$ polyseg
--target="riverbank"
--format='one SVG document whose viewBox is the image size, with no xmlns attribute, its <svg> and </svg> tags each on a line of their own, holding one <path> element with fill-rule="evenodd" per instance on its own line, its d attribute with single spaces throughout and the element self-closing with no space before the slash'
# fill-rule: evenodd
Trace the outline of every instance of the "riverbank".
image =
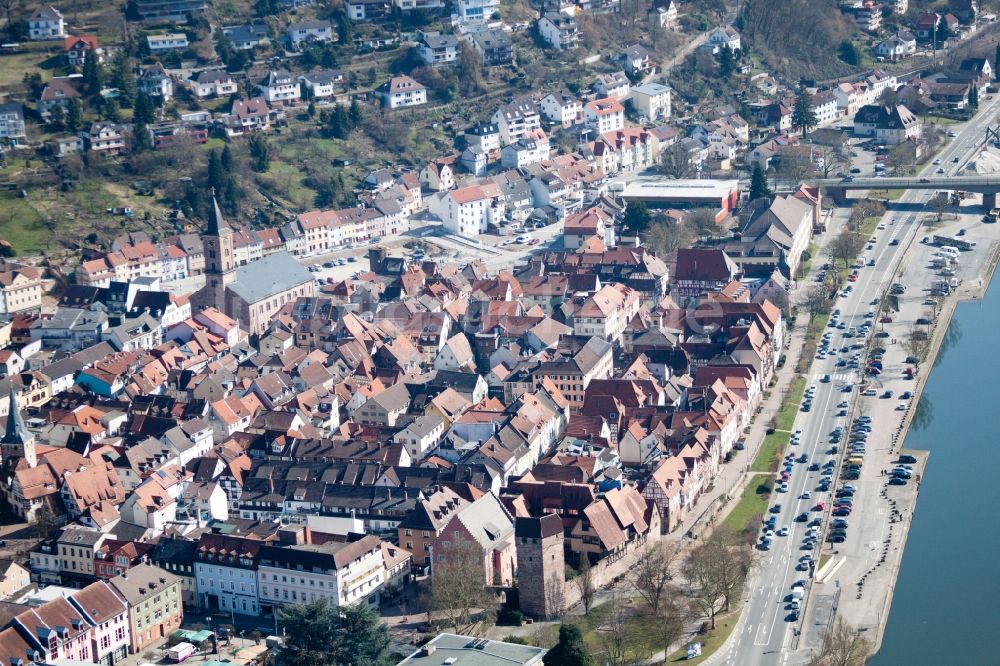
<svg viewBox="0 0 1000 666">
<path fill-rule="evenodd" d="M 827 605 L 830 622 L 839 614 L 873 643 L 873 654 L 877 654 L 882 646 L 904 554 L 930 452 L 904 449 L 906 438 L 920 407 L 920 402 L 960 302 L 982 300 L 992 281 L 1000 255 L 1000 242 L 994 238 L 980 238 L 978 242 L 989 243 L 989 248 L 977 274 L 966 277 L 958 289 L 943 301 L 935 319 L 925 357 L 911 389 L 912 396 L 909 406 L 884 451 L 877 451 L 868 464 L 874 463 L 879 470 L 889 468 L 900 454 L 913 455 L 917 460 L 912 484 L 905 486 L 881 485 L 874 509 L 880 517 L 884 516 L 884 529 L 879 533 L 866 535 L 866 552 L 856 559 L 862 559 L 865 566 L 844 566 L 829 581 L 816 585 L 819 615 Z M 904 259 L 904 273 L 922 269 L 921 255 L 927 254 L 927 246 L 916 243 L 909 248 Z M 986 234 L 996 236 L 997 232 L 987 227 L 978 227 Z"/>
</svg>

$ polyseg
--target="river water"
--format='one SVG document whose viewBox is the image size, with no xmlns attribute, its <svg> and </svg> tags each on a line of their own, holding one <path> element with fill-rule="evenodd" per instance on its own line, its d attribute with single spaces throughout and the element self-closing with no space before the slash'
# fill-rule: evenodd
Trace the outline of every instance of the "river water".
<svg viewBox="0 0 1000 666">
<path fill-rule="evenodd" d="M 881 651 L 870 663 L 875 666 L 950 664 L 961 665 L 1000 664 L 994 637 L 1000 634 L 1000 544 L 1000 485 L 997 481 L 1000 456 L 1000 384 L 997 380 L 1000 358 L 1000 286 L 994 280 L 983 301 L 959 304 L 920 402 L 904 447 L 931 451 L 905 550 Z"/>
</svg>

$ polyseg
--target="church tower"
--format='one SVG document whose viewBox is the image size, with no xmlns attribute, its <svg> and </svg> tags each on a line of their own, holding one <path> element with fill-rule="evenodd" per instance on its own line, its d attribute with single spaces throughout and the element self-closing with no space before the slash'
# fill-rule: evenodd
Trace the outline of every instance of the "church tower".
<svg viewBox="0 0 1000 666">
<path fill-rule="evenodd" d="M 234 282 L 236 278 L 236 266 L 233 231 L 224 218 L 213 192 L 212 208 L 203 240 L 204 248 L 206 284 L 205 289 L 207 298 L 203 305 L 214 307 L 222 312 L 226 312 L 226 286 Z"/>
<path fill-rule="evenodd" d="M 5 462 L 13 466 L 17 458 L 24 458 L 29 466 L 33 468 L 37 465 L 34 437 L 24 424 L 19 409 L 14 388 L 11 386 L 9 394 L 9 411 L 3 436 L 0 440 L 0 454 Z"/>
<path fill-rule="evenodd" d="M 518 568 L 517 582 L 520 610 L 524 613 L 535 618 L 548 619 L 561 616 L 567 607 L 565 572 L 564 535 L 562 520 L 557 514 L 548 514 L 541 517 L 517 517 L 515 524 L 515 538 Z"/>
</svg>

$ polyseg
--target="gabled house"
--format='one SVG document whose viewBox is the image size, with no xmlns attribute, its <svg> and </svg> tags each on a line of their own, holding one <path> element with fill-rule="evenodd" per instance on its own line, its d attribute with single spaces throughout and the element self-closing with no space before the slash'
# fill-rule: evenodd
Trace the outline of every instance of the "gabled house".
<svg viewBox="0 0 1000 666">
<path fill-rule="evenodd" d="M 708 39 L 702 48 L 713 54 L 718 54 L 723 48 L 727 48 L 731 51 L 736 51 L 741 49 L 741 37 L 739 32 L 731 26 L 721 26 L 714 29 L 709 35 Z"/>
<path fill-rule="evenodd" d="M 298 79 L 301 85 L 308 89 L 312 98 L 321 99 L 334 96 L 336 88 L 344 85 L 345 80 L 344 75 L 341 71 L 335 70 L 319 70 L 300 75 Z"/>
<path fill-rule="evenodd" d="M 624 108 L 621 103 L 613 98 L 609 97 L 588 102 L 583 109 L 584 121 L 599 134 L 617 131 L 624 128 Z"/>
<path fill-rule="evenodd" d="M 507 586 L 512 584 L 516 565 L 516 555 L 513 519 L 495 494 L 488 493 L 461 507 L 452 517 L 432 544 L 432 578 L 438 569 L 447 571 L 449 550 L 464 543 L 469 544 L 481 554 L 483 580 L 485 584 Z"/>
<path fill-rule="evenodd" d="M 311 19 L 289 23 L 287 32 L 289 41 L 294 48 L 298 48 L 302 42 L 316 42 L 321 43 L 334 41 L 336 34 L 330 21 L 326 20 Z"/>
<path fill-rule="evenodd" d="M 482 59 L 484 67 L 495 67 L 513 64 L 514 60 L 513 43 L 507 33 L 498 29 L 477 30 L 469 37 L 473 46 L 480 55 Z"/>
<path fill-rule="evenodd" d="M 114 155 L 119 154 L 125 150 L 129 130 L 128 126 L 102 121 L 92 124 L 87 136 L 87 143 L 89 151 Z"/>
<path fill-rule="evenodd" d="M 224 70 L 203 70 L 193 79 L 189 81 L 192 92 L 199 98 L 208 98 L 235 94 L 238 90 L 238 84 L 232 75 Z"/>
<path fill-rule="evenodd" d="M 157 62 L 151 65 L 140 67 L 136 75 L 136 83 L 137 89 L 143 92 L 152 99 L 167 103 L 173 98 L 174 90 L 173 78 L 168 74 L 161 63 Z"/>
<path fill-rule="evenodd" d="M 520 99 L 500 107 L 494 114 L 491 122 L 499 129 L 501 144 L 508 145 L 516 142 L 530 132 L 540 129 L 540 116 L 536 106 L 533 102 L 525 99 Z"/>
<path fill-rule="evenodd" d="M 628 98 L 631 90 L 631 81 L 623 70 L 613 73 L 600 75 L 594 83 L 593 88 L 596 94 L 602 97 L 608 97 L 623 101 Z"/>
<path fill-rule="evenodd" d="M 862 107 L 855 116 L 854 123 L 854 130 L 856 135 L 875 137 L 878 141 L 893 145 L 919 137 L 921 132 L 920 120 L 903 105 L 890 105 L 870 105 Z"/>
<path fill-rule="evenodd" d="M 539 107 L 542 115 L 550 122 L 569 128 L 583 119 L 583 105 L 579 99 L 567 90 L 563 89 L 549 94 L 541 100 Z"/>
<path fill-rule="evenodd" d="M 427 88 L 410 77 L 405 75 L 393 77 L 374 92 L 382 101 L 386 108 L 394 109 L 421 105 L 427 103 Z"/>
<path fill-rule="evenodd" d="M 459 51 L 459 40 L 454 34 L 442 34 L 438 32 L 421 32 L 417 44 L 418 52 L 422 61 L 428 65 L 437 66 L 455 63 L 458 59 Z"/>
<path fill-rule="evenodd" d="M 875 50 L 876 55 L 880 58 L 893 62 L 913 56 L 916 51 L 916 38 L 914 34 L 908 31 L 900 31 L 894 35 L 880 42 L 877 46 Z"/>
<path fill-rule="evenodd" d="M 640 45 L 632 45 L 625 48 L 621 53 L 619 58 L 623 65 L 626 73 L 634 79 L 641 79 L 656 73 L 657 69 L 655 62 L 652 59 L 649 50 Z"/>
<path fill-rule="evenodd" d="M 70 78 L 54 78 L 45 85 L 42 91 L 37 104 L 39 115 L 46 121 L 51 118 L 52 109 L 56 106 L 62 106 L 64 114 L 73 98 L 79 98 L 80 94 Z"/>
<path fill-rule="evenodd" d="M 50 40 L 65 38 L 65 23 L 62 14 L 51 5 L 43 4 L 34 11 L 28 18 L 28 31 L 30 40 Z"/>
<path fill-rule="evenodd" d="M 228 38 L 233 47 L 238 50 L 249 50 L 259 46 L 269 44 L 270 40 L 270 31 L 267 25 L 263 23 L 223 27 L 222 31 L 225 37 Z"/>
<path fill-rule="evenodd" d="M 579 27 L 573 18 L 563 13 L 545 14 L 537 20 L 537 28 L 540 36 L 550 47 L 560 50 L 566 50 L 574 48 L 579 41 L 580 37 Z"/>
<path fill-rule="evenodd" d="M 71 67 L 82 67 L 89 52 L 97 59 L 98 63 L 104 63 L 104 50 L 100 45 L 97 35 L 80 35 L 67 37 L 64 42 L 64 51 L 67 63 Z"/>
<path fill-rule="evenodd" d="M 270 71 L 258 85 L 264 99 L 270 104 L 293 104 L 301 99 L 301 92 L 298 80 L 285 70 Z"/>
</svg>

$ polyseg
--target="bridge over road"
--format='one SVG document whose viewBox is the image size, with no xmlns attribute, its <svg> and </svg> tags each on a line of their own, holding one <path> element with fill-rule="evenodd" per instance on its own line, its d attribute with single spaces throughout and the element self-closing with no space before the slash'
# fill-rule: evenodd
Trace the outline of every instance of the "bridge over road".
<svg viewBox="0 0 1000 666">
<path fill-rule="evenodd" d="M 820 179 L 813 183 L 823 188 L 836 200 L 841 200 L 847 197 L 847 192 L 851 190 L 885 190 L 892 189 L 915 190 L 950 190 L 983 193 L 984 207 L 991 209 L 997 207 L 997 195 L 1000 191 L 1000 175 L 960 175 L 953 176 L 864 177 L 860 178 Z"/>
</svg>

